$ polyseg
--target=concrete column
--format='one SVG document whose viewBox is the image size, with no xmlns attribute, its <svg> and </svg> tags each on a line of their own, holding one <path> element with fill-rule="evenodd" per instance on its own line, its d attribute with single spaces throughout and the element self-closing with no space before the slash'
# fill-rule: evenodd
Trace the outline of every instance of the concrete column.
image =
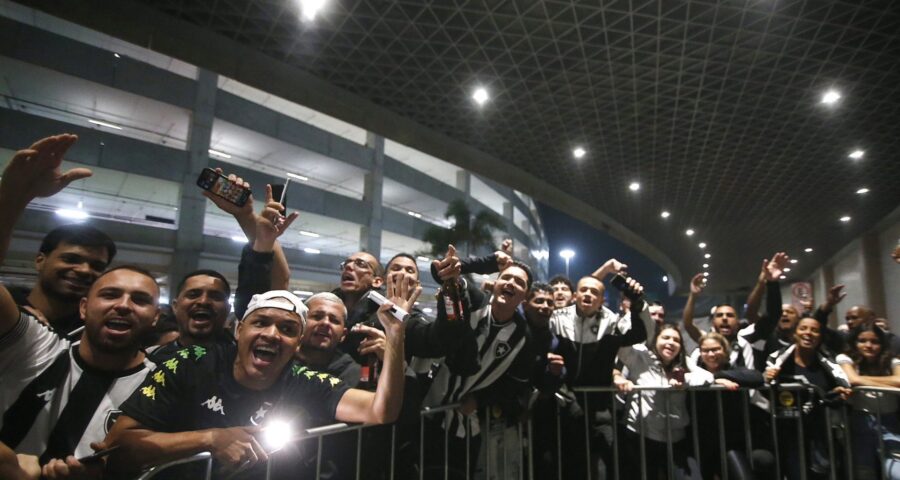
<svg viewBox="0 0 900 480">
<path fill-rule="evenodd" d="M 465 197 L 469 197 L 471 194 L 471 177 L 469 172 L 464 170 L 459 170 L 457 174 L 456 188 L 461 191 L 465 194 Z"/>
<path fill-rule="evenodd" d="M 372 162 L 370 171 L 365 174 L 363 204 L 367 211 L 367 220 L 363 225 L 360 232 L 360 249 L 368 252 L 377 258 L 381 259 L 381 242 L 383 223 L 383 188 L 384 166 L 384 138 L 368 131 L 367 136 L 367 147 L 372 150 Z"/>
<path fill-rule="evenodd" d="M 877 234 L 873 232 L 868 232 L 861 237 L 861 242 L 862 270 L 861 275 L 864 285 L 865 299 L 866 305 L 873 309 L 878 316 L 886 316 L 886 299 L 883 286 L 884 284 L 884 279 L 881 261 L 881 255 L 885 254 L 881 252 L 879 239 Z"/>
<path fill-rule="evenodd" d="M 169 283 L 171 291 L 185 274 L 197 268 L 200 254 L 203 250 L 203 228 L 206 202 L 195 182 L 200 172 L 209 162 L 209 149 L 214 116 L 217 85 L 217 74 L 203 69 L 198 69 L 194 106 L 189 127 L 187 145 L 187 162 L 183 171 L 180 202 L 178 214 L 178 227 L 175 240 L 175 249 L 170 268 Z M 176 293 L 170 291 L 170 296 L 174 297 Z M 235 234 L 238 228 L 235 224 Z"/>
</svg>

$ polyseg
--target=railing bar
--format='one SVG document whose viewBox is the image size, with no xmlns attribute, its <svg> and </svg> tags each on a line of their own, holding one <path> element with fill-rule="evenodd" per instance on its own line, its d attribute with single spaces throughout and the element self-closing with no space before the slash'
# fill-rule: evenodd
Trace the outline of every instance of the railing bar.
<svg viewBox="0 0 900 480">
<path fill-rule="evenodd" d="M 357 431 L 357 437 L 356 460 L 356 467 L 355 476 L 356 480 L 360 480 L 361 464 L 360 466 L 361 460 L 362 434 L 362 428 Z"/>
<path fill-rule="evenodd" d="M 486 406 L 485 411 L 486 425 L 484 438 L 486 445 L 485 453 L 486 463 L 486 480 L 491 480 L 492 466 L 491 448 L 490 435 L 490 426 L 491 420 L 492 408 Z"/>
<path fill-rule="evenodd" d="M 745 454 L 750 464 L 751 470 L 753 470 L 755 466 L 753 456 L 752 437 L 749 410 L 749 400 L 752 390 L 748 392 L 742 392 L 741 398 L 742 400 L 742 414 L 744 427 L 745 443 Z M 769 407 L 774 409 L 774 405 Z"/>
<path fill-rule="evenodd" d="M 694 457 L 700 470 L 702 471 L 702 465 L 700 453 L 698 425 L 698 417 L 696 409 L 696 391 L 691 390 L 689 394 L 691 397 L 691 424 L 693 437 L 692 440 L 694 452 Z"/>
<path fill-rule="evenodd" d="M 323 444 L 323 440 L 324 436 L 318 436 L 317 447 L 316 470 L 316 476 L 314 477 L 318 480 L 321 478 L 321 465 Z"/>
<path fill-rule="evenodd" d="M 528 441 L 527 446 L 528 464 L 527 466 L 530 480 L 534 480 L 533 455 L 534 455 L 533 448 L 533 441 L 534 435 L 531 415 L 529 413 L 527 420 L 527 429 Z"/>
<path fill-rule="evenodd" d="M 424 411 L 420 416 L 420 432 L 419 455 L 419 479 L 424 480 L 425 461 L 424 448 L 424 432 L 425 428 L 424 415 Z"/>
<path fill-rule="evenodd" d="M 444 442 L 443 446 L 444 452 L 443 456 L 444 458 L 444 480 L 449 480 L 449 428 L 444 428 Z M 463 420 L 461 421 L 467 421 L 466 416 L 462 416 Z M 449 425 L 453 424 L 452 420 Z"/>
<path fill-rule="evenodd" d="M 588 393 L 584 391 L 584 398 L 583 396 L 584 405 L 583 409 L 584 413 L 585 433 L 585 442 L 586 470 L 587 480 L 591 480 L 592 474 L 592 466 L 590 442 L 590 411 L 588 403 Z"/>
<path fill-rule="evenodd" d="M 777 406 L 774 389 L 770 388 L 769 390 L 770 398 L 771 427 L 773 439 L 773 449 L 775 460 L 775 478 L 781 479 L 780 456 L 780 451 L 778 442 L 777 425 L 776 427 L 777 419 L 777 414 L 776 412 Z"/>
<path fill-rule="evenodd" d="M 556 440 L 557 452 L 556 460 L 557 468 L 557 480 L 562 480 L 562 443 L 560 411 L 560 407 L 558 402 L 554 402 L 556 409 L 556 432 L 557 442 Z"/>
<path fill-rule="evenodd" d="M 645 439 L 645 432 L 646 430 L 643 412 L 642 395 L 642 391 L 638 390 L 636 393 L 639 410 L 638 414 L 640 430 L 639 437 L 639 442 L 641 478 L 643 480 L 647 480 L 646 462 Z"/>
<path fill-rule="evenodd" d="M 882 478 L 886 477 L 885 466 L 885 455 L 883 433 L 884 431 L 882 423 L 881 406 L 882 404 L 883 392 L 877 391 L 876 392 L 878 400 L 876 411 L 876 418 L 877 422 L 876 435 L 878 439 L 879 463 L 879 469 L 882 473 Z"/>
<path fill-rule="evenodd" d="M 664 399 L 666 428 L 666 445 L 667 467 L 667 476 L 668 480 L 674 480 L 674 459 L 673 444 L 671 428 L 671 395 L 669 390 L 663 390 L 656 393 L 664 395 Z"/>
<path fill-rule="evenodd" d="M 396 433 L 397 427 L 395 423 L 391 427 L 391 439 L 390 462 L 391 462 L 390 467 L 389 479 L 394 480 L 395 475 L 396 447 Z"/>
<path fill-rule="evenodd" d="M 826 434 L 828 445 L 829 464 L 830 480 L 836 480 L 836 473 L 834 448 L 831 416 L 830 408 L 825 405 L 826 426 L 827 430 Z"/>
<path fill-rule="evenodd" d="M 798 449 L 800 461 L 800 480 L 807 480 L 807 466 L 806 449 L 803 420 L 803 411 L 802 406 L 800 403 L 800 397 L 798 392 L 797 403 L 798 412 L 797 423 L 798 443 L 799 449 Z"/>
<path fill-rule="evenodd" d="M 724 422 L 724 414 L 722 397 L 723 393 L 721 391 L 715 393 L 716 397 L 716 402 L 718 421 L 718 429 L 719 443 L 721 476 L 722 480 L 728 480 L 728 472 L 726 456 L 726 440 Z"/>
<path fill-rule="evenodd" d="M 465 474 L 466 480 L 469 480 L 470 476 L 470 448 L 471 432 L 470 423 L 467 421 L 465 424 L 465 443 L 466 453 L 465 451 L 466 459 L 466 472 Z"/>
<path fill-rule="evenodd" d="M 619 451 L 618 427 L 616 403 L 616 395 L 610 395 L 610 406 L 612 423 L 613 443 L 613 456 L 614 480 L 620 480 Z"/>
</svg>

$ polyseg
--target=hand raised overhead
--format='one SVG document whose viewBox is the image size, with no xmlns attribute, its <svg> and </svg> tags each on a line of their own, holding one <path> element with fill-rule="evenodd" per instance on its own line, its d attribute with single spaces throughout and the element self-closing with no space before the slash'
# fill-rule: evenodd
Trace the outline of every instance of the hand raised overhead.
<svg viewBox="0 0 900 480">
<path fill-rule="evenodd" d="M 439 260 L 435 260 L 431 263 L 436 270 L 440 281 L 445 281 L 452 278 L 459 278 L 461 271 L 461 262 L 457 255 L 456 249 L 453 245 L 449 245 L 447 252 L 444 258 Z"/>
<path fill-rule="evenodd" d="M 66 152 L 78 139 L 77 135 L 67 134 L 62 134 L 40 139 L 27 149 L 17 151 L 5 169 L 0 186 L 0 191 L 4 196 L 4 200 L 16 202 L 23 205 L 38 197 L 48 197 L 54 195 L 76 180 L 92 176 L 92 170 L 85 168 L 75 168 L 65 172 L 61 172 L 61 163 Z"/>
</svg>

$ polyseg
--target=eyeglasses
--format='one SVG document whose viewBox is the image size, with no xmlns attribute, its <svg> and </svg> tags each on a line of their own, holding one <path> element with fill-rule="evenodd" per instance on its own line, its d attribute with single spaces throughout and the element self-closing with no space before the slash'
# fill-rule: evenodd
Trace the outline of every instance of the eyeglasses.
<svg viewBox="0 0 900 480">
<path fill-rule="evenodd" d="M 339 264 L 340 270 L 344 270 L 348 265 L 352 264 L 355 269 L 369 270 L 373 270 L 372 266 L 364 260 L 360 258 L 354 259 L 348 259 L 344 261 Z"/>
</svg>

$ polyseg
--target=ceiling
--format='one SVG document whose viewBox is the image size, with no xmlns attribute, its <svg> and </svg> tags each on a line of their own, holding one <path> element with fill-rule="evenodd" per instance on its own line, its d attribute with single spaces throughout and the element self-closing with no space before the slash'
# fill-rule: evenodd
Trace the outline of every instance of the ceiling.
<svg viewBox="0 0 900 480">
<path fill-rule="evenodd" d="M 489 2 L 398 0 L 365 1 L 331 0 L 313 22 L 302 21 L 296 0 L 141 0 L 146 5 L 250 47 L 504 161 L 599 209 L 664 252 L 685 275 L 701 270 L 704 252 L 710 252 L 710 286 L 719 291 L 744 288 L 755 276 L 761 258 L 782 249 L 799 258 L 790 278 L 800 278 L 900 205 L 900 1 L 849 2 L 808 0 L 710 1 L 493 1 Z M 480 109 L 469 97 L 478 84 L 488 89 L 491 99 Z M 843 99 L 830 107 L 819 102 L 828 88 L 839 89 Z M 578 161 L 571 153 L 579 145 L 588 153 Z M 858 147 L 866 152 L 861 160 L 847 158 Z M 632 181 L 641 183 L 637 193 L 627 188 Z M 861 186 L 871 189 L 865 196 L 855 193 Z M 669 219 L 659 217 L 663 209 L 672 213 Z"/>
</svg>

